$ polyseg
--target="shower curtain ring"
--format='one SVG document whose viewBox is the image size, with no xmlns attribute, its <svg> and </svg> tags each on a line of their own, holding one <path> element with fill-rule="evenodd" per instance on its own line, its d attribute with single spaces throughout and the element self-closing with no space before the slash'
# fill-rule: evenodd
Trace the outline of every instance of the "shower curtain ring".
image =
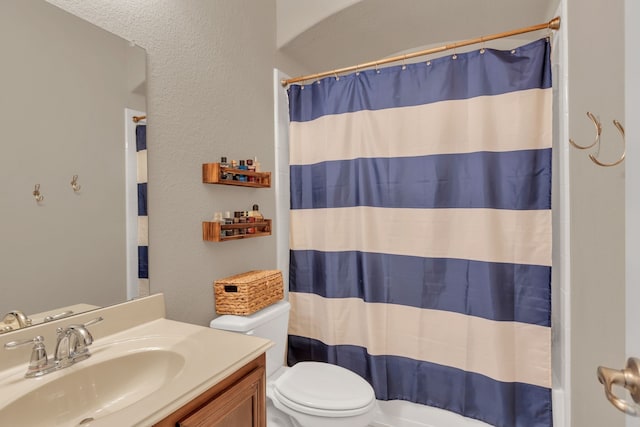
<svg viewBox="0 0 640 427">
<path fill-rule="evenodd" d="M 589 158 L 596 164 L 603 167 L 608 167 L 615 166 L 621 163 L 625 159 L 626 153 L 626 141 L 624 127 L 620 123 L 620 122 L 614 119 L 613 122 L 614 125 L 618 130 L 622 137 L 623 143 L 623 153 L 619 159 L 611 163 L 606 163 L 602 162 L 596 158 L 593 154 L 589 154 Z"/>
<path fill-rule="evenodd" d="M 599 121 L 591 112 L 587 111 L 586 114 L 593 123 L 595 127 L 596 131 L 596 136 L 593 143 L 587 146 L 581 146 L 576 143 L 571 139 L 569 139 L 569 143 L 576 148 L 581 150 L 590 148 L 596 145 L 600 140 L 602 129 L 601 123 Z"/>
</svg>

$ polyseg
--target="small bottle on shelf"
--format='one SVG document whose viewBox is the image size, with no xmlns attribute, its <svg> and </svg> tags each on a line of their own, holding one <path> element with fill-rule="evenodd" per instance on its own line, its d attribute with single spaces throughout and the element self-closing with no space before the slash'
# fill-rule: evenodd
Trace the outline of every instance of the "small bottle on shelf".
<svg viewBox="0 0 640 427">
<path fill-rule="evenodd" d="M 238 169 L 241 170 L 247 170 L 247 167 L 245 163 L 245 160 L 240 160 L 239 163 Z M 246 182 L 247 180 L 247 176 L 245 175 L 239 174 L 237 177 L 238 181 Z"/>
<path fill-rule="evenodd" d="M 246 160 L 247 170 L 251 172 L 255 172 L 255 167 L 253 163 L 253 159 L 248 159 Z M 250 176 L 247 176 L 247 182 L 254 182 L 256 181 L 256 177 L 252 175 L 248 175 Z"/>
<path fill-rule="evenodd" d="M 256 218 L 251 215 L 252 212 L 246 212 L 247 214 L 247 222 L 251 224 L 255 223 L 256 219 Z M 256 232 L 256 227 L 252 225 L 253 226 L 248 227 L 247 230 L 247 234 L 255 234 Z"/>
<path fill-rule="evenodd" d="M 224 168 L 228 168 L 230 166 L 228 162 L 227 161 L 227 157 L 223 156 L 221 158 L 220 165 L 219 165 L 221 169 L 220 174 L 220 179 L 222 180 L 226 180 L 231 179 L 231 178 L 230 174 L 226 173 L 226 171 L 222 169 Z"/>
<path fill-rule="evenodd" d="M 240 216 L 241 212 L 237 211 L 235 211 L 234 214 L 233 223 L 235 224 L 239 224 L 240 222 Z M 240 234 L 240 230 L 239 228 L 235 228 L 234 227 L 232 235 L 238 235 Z"/>
<path fill-rule="evenodd" d="M 247 222 L 247 220 L 246 211 L 241 211 L 240 214 L 239 223 L 242 224 L 246 224 Z M 240 230 L 240 234 L 247 234 L 247 228 L 241 228 Z"/>
<path fill-rule="evenodd" d="M 259 206 L 256 204 L 254 204 L 249 214 L 251 217 L 255 218 L 255 221 L 258 222 L 263 221 L 264 217 L 263 216 L 260 212 L 259 210 Z"/>
<path fill-rule="evenodd" d="M 253 164 L 255 173 L 256 172 L 261 172 L 261 167 L 257 157 L 254 157 Z"/>
<path fill-rule="evenodd" d="M 238 165 L 236 160 L 231 160 L 230 164 L 232 169 L 237 169 L 237 167 Z M 230 174 L 231 176 L 230 180 L 238 180 L 238 176 L 235 174 Z"/>
<path fill-rule="evenodd" d="M 230 211 L 226 211 L 224 215 L 224 224 L 227 225 L 232 225 L 234 221 Z M 228 229 L 226 230 L 222 230 L 221 232 L 221 236 L 231 236 L 233 235 L 233 231 L 232 229 Z"/>
</svg>

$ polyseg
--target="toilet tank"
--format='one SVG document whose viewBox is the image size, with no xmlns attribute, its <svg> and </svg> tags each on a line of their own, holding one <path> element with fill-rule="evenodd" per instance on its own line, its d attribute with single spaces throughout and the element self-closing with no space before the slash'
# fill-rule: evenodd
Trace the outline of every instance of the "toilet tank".
<svg viewBox="0 0 640 427">
<path fill-rule="evenodd" d="M 266 376 L 268 377 L 279 368 L 285 364 L 285 356 L 287 341 L 287 335 L 290 305 L 288 301 L 281 301 L 265 308 L 253 314 L 247 316 L 229 315 L 223 315 L 213 319 L 210 323 L 211 328 L 241 333 L 248 335 L 254 335 L 259 337 L 268 339 L 274 342 L 274 346 L 269 349 L 266 354 Z"/>
</svg>

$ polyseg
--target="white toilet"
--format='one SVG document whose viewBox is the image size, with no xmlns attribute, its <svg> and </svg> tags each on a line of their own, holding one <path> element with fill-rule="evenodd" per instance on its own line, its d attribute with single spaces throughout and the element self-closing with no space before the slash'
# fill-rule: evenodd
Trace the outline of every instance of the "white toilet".
<svg viewBox="0 0 640 427">
<path fill-rule="evenodd" d="M 275 345 L 267 351 L 266 359 L 268 427 L 366 427 L 372 421 L 376 404 L 374 391 L 370 384 L 358 375 L 345 368 L 323 362 L 301 362 L 290 368 L 283 366 L 287 342 L 287 334 L 290 305 L 287 301 L 281 301 L 249 316 L 222 315 L 209 323 L 212 328 L 258 336 L 272 340 Z"/>
</svg>

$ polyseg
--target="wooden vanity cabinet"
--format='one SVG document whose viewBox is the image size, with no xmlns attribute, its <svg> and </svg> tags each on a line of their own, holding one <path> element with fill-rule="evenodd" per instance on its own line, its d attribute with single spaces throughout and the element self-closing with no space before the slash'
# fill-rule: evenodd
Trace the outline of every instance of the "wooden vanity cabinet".
<svg viewBox="0 0 640 427">
<path fill-rule="evenodd" d="M 266 427 L 265 366 L 265 354 L 262 355 L 245 365 L 231 375 L 173 413 L 154 426 L 158 427 Z"/>
</svg>

